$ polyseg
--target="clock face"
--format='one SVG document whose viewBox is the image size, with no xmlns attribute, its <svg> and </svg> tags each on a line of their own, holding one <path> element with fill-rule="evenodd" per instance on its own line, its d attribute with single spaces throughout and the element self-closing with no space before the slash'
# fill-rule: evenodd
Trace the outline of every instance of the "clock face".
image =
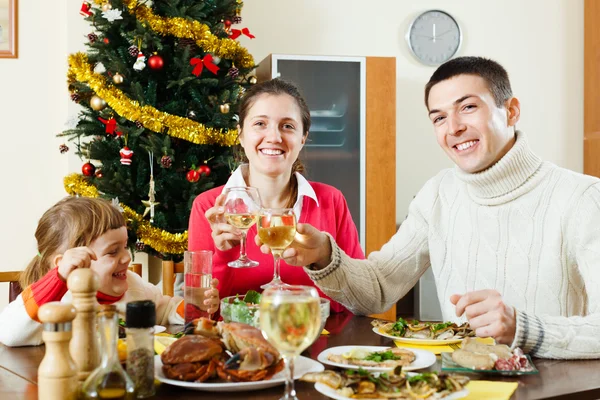
<svg viewBox="0 0 600 400">
<path fill-rule="evenodd" d="M 428 65 L 438 65 L 450 59 L 459 49 L 462 39 L 462 35 L 458 23 L 448 14 L 442 11 L 436 10 L 431 10 L 421 14 L 414 20 L 409 29 L 407 36 L 409 46 L 414 55 L 422 62 Z"/>
</svg>

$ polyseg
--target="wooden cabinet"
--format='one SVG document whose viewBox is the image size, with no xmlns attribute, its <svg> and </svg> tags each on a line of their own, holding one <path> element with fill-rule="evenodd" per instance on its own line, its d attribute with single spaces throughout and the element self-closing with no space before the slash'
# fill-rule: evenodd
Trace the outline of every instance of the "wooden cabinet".
<svg viewBox="0 0 600 400">
<path fill-rule="evenodd" d="M 345 197 L 358 230 L 362 247 L 366 254 L 379 249 L 396 231 L 395 201 L 396 185 L 395 163 L 396 145 L 396 67 L 395 58 L 381 57 L 341 57 L 271 54 L 258 65 L 257 76 L 260 81 L 278 77 L 292 81 L 300 88 L 311 111 L 312 124 L 308 141 L 300 156 L 307 168 L 307 179 L 329 184 L 341 190 Z M 379 316 L 395 320 L 395 306 L 388 313 Z"/>
</svg>

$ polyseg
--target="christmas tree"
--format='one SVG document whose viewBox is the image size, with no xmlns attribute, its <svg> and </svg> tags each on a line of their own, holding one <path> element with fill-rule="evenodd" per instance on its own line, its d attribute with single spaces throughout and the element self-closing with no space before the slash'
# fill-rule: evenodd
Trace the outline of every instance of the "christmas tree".
<svg viewBox="0 0 600 400">
<path fill-rule="evenodd" d="M 257 82 L 250 74 L 255 67 L 253 59 L 236 39 L 242 35 L 254 38 L 247 28 L 235 29 L 232 25 L 240 23 L 241 0 L 156 0 L 152 1 L 128 0 L 95 0 L 82 2 L 80 13 L 93 25 L 93 31 L 87 35 L 87 53 L 70 54 L 68 80 L 71 99 L 82 106 L 76 125 L 60 134 L 74 143 L 83 163 L 82 174 L 73 174 L 65 177 L 65 190 L 72 195 L 103 197 L 118 202 L 128 221 L 129 245 L 134 249 L 166 259 L 178 259 L 187 247 L 187 226 L 193 200 L 201 192 L 224 183 L 234 167 L 233 147 L 237 139 L 237 105 L 246 87 Z M 59 150 L 64 153 L 69 148 L 63 144 Z"/>
</svg>

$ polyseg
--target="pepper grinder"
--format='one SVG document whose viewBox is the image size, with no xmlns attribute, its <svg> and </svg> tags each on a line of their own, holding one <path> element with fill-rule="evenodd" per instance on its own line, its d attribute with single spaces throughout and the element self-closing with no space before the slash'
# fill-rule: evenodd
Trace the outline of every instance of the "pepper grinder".
<svg viewBox="0 0 600 400">
<path fill-rule="evenodd" d="M 73 400 L 77 398 L 78 390 L 77 367 L 70 355 L 68 346 L 72 336 L 71 328 L 72 322 L 76 315 L 76 310 L 71 304 L 58 302 L 50 302 L 40 307 L 38 316 L 43 325 L 43 331 L 42 336 L 46 346 L 45 354 L 38 369 L 38 400 L 52 400 L 56 399 Z"/>
<path fill-rule="evenodd" d="M 99 364 L 100 360 L 98 347 L 98 343 L 96 319 L 97 305 L 96 296 L 99 285 L 99 279 L 96 273 L 88 268 L 80 268 L 72 271 L 69 275 L 67 281 L 67 285 L 72 294 L 72 299 L 73 305 L 77 311 L 77 315 L 73 323 L 73 338 L 70 344 L 70 353 L 78 368 L 78 379 L 81 381 L 85 380 L 89 375 Z"/>
</svg>

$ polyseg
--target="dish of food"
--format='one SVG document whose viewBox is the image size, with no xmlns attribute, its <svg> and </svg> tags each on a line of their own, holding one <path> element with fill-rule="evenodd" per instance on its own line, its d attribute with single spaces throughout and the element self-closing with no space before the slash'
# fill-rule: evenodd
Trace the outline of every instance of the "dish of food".
<svg viewBox="0 0 600 400">
<path fill-rule="evenodd" d="M 245 295 L 241 295 L 226 297 L 221 300 L 220 311 L 224 321 L 227 322 L 238 322 L 248 324 L 259 328 L 259 306 L 261 295 L 257 291 L 250 290 Z"/>
<path fill-rule="evenodd" d="M 337 367 L 349 369 L 357 369 L 361 368 L 369 372 L 382 372 L 392 370 L 398 366 L 402 367 L 404 371 L 409 371 L 426 368 L 434 364 L 436 359 L 434 354 L 425 350 L 411 349 L 407 349 L 396 347 L 372 346 L 339 346 L 326 349 L 318 355 L 317 360 L 325 364 Z"/>
<path fill-rule="evenodd" d="M 450 322 L 421 322 L 414 320 L 409 322 L 399 317 L 396 322 L 391 322 L 376 320 L 372 321 L 373 328 L 373 332 L 382 336 L 404 343 L 427 345 L 443 345 L 456 343 L 460 343 L 466 337 L 475 336 L 474 332 L 467 323 L 460 325 Z"/>
<path fill-rule="evenodd" d="M 400 367 L 388 373 L 370 373 L 361 369 L 357 371 L 353 370 L 346 370 L 341 372 L 327 371 L 306 374 L 300 379 L 309 382 L 315 382 L 315 389 L 321 393 L 331 398 L 341 400 L 361 398 L 412 399 L 439 399 L 450 400 L 464 398 L 469 392 L 464 388 L 470 379 L 466 376 L 451 374 L 431 372 L 421 374 L 407 373 L 400 372 Z"/>
<path fill-rule="evenodd" d="M 442 353 L 442 370 L 451 371 L 474 372 L 482 372 L 503 375 L 512 375 L 537 374 L 538 372 L 529 356 L 524 354 L 520 348 L 516 348 L 512 350 L 507 345 L 488 345 L 476 342 L 474 339 L 467 338 L 462 344 L 461 349 L 455 351 L 451 353 Z"/>
<path fill-rule="evenodd" d="M 155 356 L 155 376 L 160 382 L 193 390 L 215 392 L 232 392 L 258 390 L 275 386 L 280 385 L 285 383 L 285 371 L 278 372 L 269 379 L 265 380 L 248 382 L 231 382 L 220 380 L 213 380 L 202 382 L 193 382 L 171 379 L 166 377 L 162 369 L 163 365 L 160 356 Z M 303 375 L 307 373 L 324 371 L 324 368 L 322 364 L 309 358 L 303 356 L 299 356 L 295 359 L 294 378 L 298 379 Z"/>
</svg>

